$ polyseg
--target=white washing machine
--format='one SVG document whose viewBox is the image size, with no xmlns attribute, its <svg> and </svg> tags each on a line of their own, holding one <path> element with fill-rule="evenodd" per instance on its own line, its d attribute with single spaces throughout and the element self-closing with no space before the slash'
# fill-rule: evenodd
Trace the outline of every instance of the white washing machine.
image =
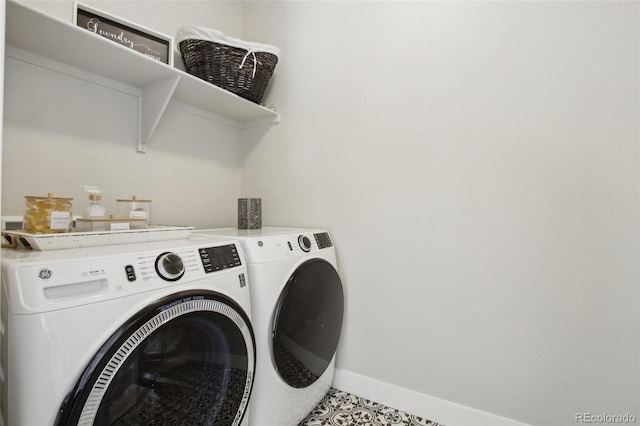
<svg viewBox="0 0 640 426">
<path fill-rule="evenodd" d="M 248 425 L 248 407 L 255 371 L 255 343 L 250 317 L 250 303 L 245 260 L 241 247 L 230 238 L 194 237 L 182 240 L 38 252 L 2 249 L 2 326 L 1 355 L 2 383 L 1 406 L 5 425 L 127 425 L 131 424 L 212 425 Z"/>
<path fill-rule="evenodd" d="M 294 426 L 304 419 L 325 395 L 331 386 L 334 374 L 335 354 L 341 331 L 344 306 L 343 288 L 337 269 L 335 249 L 327 231 L 321 230 L 277 228 L 265 228 L 258 230 L 219 229 L 195 231 L 196 234 L 225 236 L 239 240 L 247 256 L 252 305 L 252 315 L 257 347 L 256 377 L 250 410 L 250 424 L 257 426 Z"/>
</svg>

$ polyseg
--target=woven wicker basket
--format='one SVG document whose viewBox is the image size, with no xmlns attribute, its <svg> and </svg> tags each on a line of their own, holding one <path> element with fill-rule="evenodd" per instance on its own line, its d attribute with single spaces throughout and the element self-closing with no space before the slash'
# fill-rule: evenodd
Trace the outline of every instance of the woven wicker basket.
<svg viewBox="0 0 640 426">
<path fill-rule="evenodd" d="M 183 27 L 176 36 L 176 45 L 180 52 L 187 72 L 199 78 L 258 104 L 262 103 L 265 91 L 272 76 L 279 57 L 279 50 L 272 46 L 248 42 L 224 36 L 221 32 L 199 27 Z"/>
</svg>

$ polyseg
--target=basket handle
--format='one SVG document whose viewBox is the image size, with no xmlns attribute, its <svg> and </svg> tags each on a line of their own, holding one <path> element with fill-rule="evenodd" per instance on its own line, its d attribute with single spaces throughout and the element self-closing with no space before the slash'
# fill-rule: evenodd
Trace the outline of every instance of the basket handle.
<svg viewBox="0 0 640 426">
<path fill-rule="evenodd" d="M 257 59 L 253 50 L 253 49 L 249 50 L 248 50 L 240 64 L 239 69 L 242 69 L 249 54 L 253 55 L 253 60 L 254 64 L 253 67 L 252 78 L 255 78 L 255 76 L 257 65 Z"/>
</svg>

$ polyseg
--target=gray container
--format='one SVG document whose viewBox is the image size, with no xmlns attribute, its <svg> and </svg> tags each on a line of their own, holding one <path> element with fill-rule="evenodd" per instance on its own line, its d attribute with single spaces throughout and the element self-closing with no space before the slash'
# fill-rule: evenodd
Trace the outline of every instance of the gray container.
<svg viewBox="0 0 640 426">
<path fill-rule="evenodd" d="M 238 229 L 262 229 L 262 202 L 261 198 L 238 198 Z"/>
</svg>

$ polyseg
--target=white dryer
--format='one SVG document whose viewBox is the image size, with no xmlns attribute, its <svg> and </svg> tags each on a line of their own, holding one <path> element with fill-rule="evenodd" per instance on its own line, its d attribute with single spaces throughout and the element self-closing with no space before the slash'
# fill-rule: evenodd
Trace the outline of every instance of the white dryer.
<svg viewBox="0 0 640 426">
<path fill-rule="evenodd" d="M 250 424 L 257 426 L 294 426 L 304 419 L 326 394 L 333 381 L 336 349 L 341 332 L 344 306 L 343 288 L 337 269 L 335 249 L 327 230 L 319 230 L 278 228 L 264 228 L 257 230 L 220 229 L 195 231 L 196 234 L 219 235 L 239 240 L 247 256 L 249 281 L 252 303 L 252 315 L 257 347 L 256 377 L 250 410 Z"/>
<path fill-rule="evenodd" d="M 2 326 L 1 355 L 2 381 L 1 406 L 5 425 L 126 425 L 130 424 L 215 425 L 246 425 L 249 400 L 255 372 L 255 343 L 250 317 L 250 303 L 244 254 L 238 243 L 227 238 L 195 237 L 181 240 L 39 252 L 2 249 Z"/>
</svg>

